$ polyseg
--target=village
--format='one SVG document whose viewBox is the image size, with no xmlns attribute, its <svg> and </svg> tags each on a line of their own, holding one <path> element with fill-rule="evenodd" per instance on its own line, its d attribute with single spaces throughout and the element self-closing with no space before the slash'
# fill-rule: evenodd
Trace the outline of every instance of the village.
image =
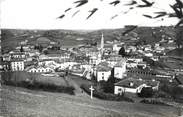
<svg viewBox="0 0 183 117">
<path fill-rule="evenodd" d="M 182 85 L 182 77 L 183 68 L 176 68 L 172 69 L 162 65 L 159 61 L 163 59 L 168 60 L 166 53 L 167 52 L 176 48 L 177 48 L 174 40 L 170 38 L 167 40 L 165 40 L 163 34 L 161 41 L 152 45 L 151 44 L 135 46 L 134 43 L 116 42 L 110 42 L 106 43 L 105 39 L 105 35 L 101 34 L 100 44 L 95 45 L 79 45 L 75 47 L 60 47 L 58 43 L 50 40 L 45 37 L 39 37 L 35 44 L 31 44 L 26 40 L 20 42 L 16 49 L 2 55 L 2 59 L 1 72 L 14 72 L 19 71 L 26 72 L 34 74 L 38 74 L 49 77 L 49 76 L 56 77 L 60 76 L 63 77 L 67 76 L 69 74 L 85 79 L 91 82 L 95 82 L 96 84 L 102 82 L 107 82 L 112 80 L 112 88 L 110 87 L 109 91 L 116 95 L 122 95 L 127 92 L 128 93 L 137 94 L 141 93 L 142 89 L 151 88 L 153 92 L 158 91 L 160 84 L 171 84 Z"/>
</svg>

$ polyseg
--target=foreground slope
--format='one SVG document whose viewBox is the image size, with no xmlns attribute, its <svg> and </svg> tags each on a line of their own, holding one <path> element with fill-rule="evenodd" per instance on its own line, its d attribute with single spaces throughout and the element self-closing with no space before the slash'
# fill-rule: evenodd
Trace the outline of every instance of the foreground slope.
<svg viewBox="0 0 183 117">
<path fill-rule="evenodd" d="M 161 106 L 144 104 L 136 103 L 118 102 L 112 101 L 104 101 L 96 99 L 91 100 L 88 96 L 84 95 L 74 96 L 66 94 L 56 93 L 51 93 L 40 91 L 33 91 L 22 88 L 6 86 L 2 87 L 0 106 L 1 112 L 0 110 L 0 115 L 4 116 L 19 117 L 51 117 L 49 116 L 56 117 L 150 117 L 148 116 L 157 117 L 177 117 L 177 111 L 175 108 L 166 106 Z"/>
</svg>

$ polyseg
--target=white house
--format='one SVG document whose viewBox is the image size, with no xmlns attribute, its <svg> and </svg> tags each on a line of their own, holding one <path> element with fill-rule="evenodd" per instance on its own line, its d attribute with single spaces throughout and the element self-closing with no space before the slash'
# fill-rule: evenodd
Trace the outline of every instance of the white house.
<svg viewBox="0 0 183 117">
<path fill-rule="evenodd" d="M 40 54 L 41 53 L 37 50 L 30 50 L 28 53 L 29 56 L 31 57 L 35 56 L 39 56 Z"/>
<path fill-rule="evenodd" d="M 41 54 L 39 56 L 39 60 L 49 59 L 47 55 Z"/>
<path fill-rule="evenodd" d="M 122 48 L 120 47 L 123 47 L 123 44 L 119 44 L 115 43 L 114 45 L 113 43 L 113 47 L 112 50 L 116 52 L 120 52 L 118 51 Z"/>
<path fill-rule="evenodd" d="M 144 52 L 144 54 L 143 52 L 144 56 L 151 57 L 153 56 L 153 53 L 149 52 Z"/>
<path fill-rule="evenodd" d="M 128 46 L 126 49 L 127 54 L 128 53 L 130 52 L 134 52 L 138 49 L 134 46 Z"/>
<path fill-rule="evenodd" d="M 133 68 L 137 67 L 138 63 L 134 61 L 130 60 L 127 61 L 127 66 L 126 64 L 127 68 Z"/>
<path fill-rule="evenodd" d="M 142 62 L 143 62 L 143 58 L 139 57 L 140 58 L 136 57 L 131 57 L 126 59 L 129 61 L 133 61 L 137 63 Z"/>
<path fill-rule="evenodd" d="M 147 63 L 145 62 L 140 62 L 136 65 L 143 68 L 144 70 L 147 66 Z"/>
<path fill-rule="evenodd" d="M 106 59 L 106 60 L 110 67 L 114 67 L 117 63 L 121 61 L 122 59 L 120 55 L 111 55 L 110 57 Z"/>
<path fill-rule="evenodd" d="M 100 81 L 107 81 L 111 75 L 111 72 L 112 68 L 106 67 L 100 67 L 102 68 L 98 68 L 97 71 L 97 77 L 96 75 L 97 78 L 98 83 Z"/>
<path fill-rule="evenodd" d="M 101 81 L 107 81 L 111 75 L 112 68 L 108 66 L 110 65 L 106 62 L 102 62 L 95 67 L 97 68 L 94 68 L 94 76 L 96 76 L 98 82 Z"/>
<path fill-rule="evenodd" d="M 55 69 L 61 66 L 59 65 L 61 64 L 56 63 L 54 60 L 50 59 L 43 59 L 45 60 L 40 60 L 38 63 L 39 67 L 40 66 L 44 65 L 49 67 Z"/>
<path fill-rule="evenodd" d="M 27 68 L 27 72 L 36 73 L 43 73 L 54 72 L 54 70 L 48 67 L 44 67 L 40 66 L 38 67 L 32 67 L 28 69 Z"/>
<path fill-rule="evenodd" d="M 84 77 L 85 73 L 85 69 L 83 67 L 82 69 L 72 70 L 71 73 L 72 74 L 77 76 Z"/>
<path fill-rule="evenodd" d="M 13 52 L 15 53 L 10 53 L 11 59 L 26 59 L 27 55 L 25 52 Z"/>
<path fill-rule="evenodd" d="M 114 90 L 114 94 L 120 95 L 126 92 L 133 93 L 140 93 L 143 87 L 152 87 L 153 90 L 158 90 L 159 85 L 159 81 L 153 81 L 147 80 L 137 79 L 130 78 L 126 79 L 119 81 L 121 82 L 115 83 Z"/>
<path fill-rule="evenodd" d="M 79 64 L 80 63 L 74 62 L 70 61 L 72 62 L 67 62 L 59 63 L 60 66 L 59 67 L 60 70 L 63 70 L 67 68 L 70 69 L 72 69 L 72 66 Z"/>
<path fill-rule="evenodd" d="M 89 64 L 93 65 L 97 65 L 102 61 L 101 58 L 102 57 L 101 54 L 96 54 L 98 55 L 90 56 L 89 57 Z"/>
<path fill-rule="evenodd" d="M 19 59 L 15 60 L 12 60 L 11 63 L 11 70 L 14 71 L 23 71 L 24 69 L 24 61 Z"/>
<path fill-rule="evenodd" d="M 3 61 L 10 61 L 11 59 L 12 58 L 8 55 L 10 54 L 4 54 L 3 57 Z"/>
<path fill-rule="evenodd" d="M 121 61 L 117 63 L 114 67 L 114 77 L 120 79 L 124 78 L 126 71 L 126 67 L 127 63 L 126 65 L 126 59 L 122 59 Z"/>
</svg>

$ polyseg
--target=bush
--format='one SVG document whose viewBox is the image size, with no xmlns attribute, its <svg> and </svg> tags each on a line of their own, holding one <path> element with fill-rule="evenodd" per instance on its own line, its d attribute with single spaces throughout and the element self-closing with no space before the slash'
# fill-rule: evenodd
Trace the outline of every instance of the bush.
<svg viewBox="0 0 183 117">
<path fill-rule="evenodd" d="M 93 95 L 94 97 L 105 100 L 117 101 L 121 101 L 134 102 L 132 99 L 127 97 L 114 95 L 115 94 L 110 94 L 102 92 L 100 92 L 96 90 L 94 90 Z M 85 85 L 81 85 L 81 87 L 84 91 L 90 95 L 90 93 L 89 86 Z"/>
<path fill-rule="evenodd" d="M 19 87 L 23 87 L 29 89 L 36 90 L 40 90 L 52 92 L 56 92 L 65 93 L 69 94 L 74 95 L 74 88 L 71 86 L 55 85 L 57 84 L 52 83 L 39 81 L 34 79 L 34 78 L 31 79 L 29 75 L 25 72 L 26 73 L 22 72 L 7 72 L 9 73 L 4 73 L 2 79 L 2 83 L 6 85 L 9 85 Z"/>
<path fill-rule="evenodd" d="M 71 87 L 62 86 L 58 86 L 51 84 L 46 84 L 38 82 L 34 82 L 32 83 L 25 81 L 15 82 L 9 81 L 5 81 L 4 83 L 5 85 L 9 85 L 18 87 L 22 87 L 33 90 L 39 90 L 53 92 L 67 93 L 68 94 L 74 95 L 74 88 L 70 86 Z"/>
<path fill-rule="evenodd" d="M 140 93 L 138 93 L 139 98 L 140 97 L 144 97 L 147 98 L 152 97 L 154 93 L 153 94 L 153 89 L 150 87 L 143 87 Z"/>
<path fill-rule="evenodd" d="M 161 91 L 157 91 L 154 96 L 156 98 L 166 98 L 171 99 L 173 97 L 171 95 L 165 92 Z"/>
<path fill-rule="evenodd" d="M 109 93 L 114 93 L 114 84 L 109 82 L 103 81 L 99 81 L 101 82 L 97 83 L 98 87 L 98 90 L 102 92 Z"/>
<path fill-rule="evenodd" d="M 141 103 L 149 104 L 153 104 L 160 105 L 169 106 L 169 105 L 163 102 L 156 100 L 148 100 L 144 99 L 139 102 Z"/>
<path fill-rule="evenodd" d="M 167 93 L 173 97 L 175 99 L 179 97 L 183 97 L 183 88 L 182 87 L 171 85 L 165 84 L 161 86 L 161 90 Z"/>
</svg>

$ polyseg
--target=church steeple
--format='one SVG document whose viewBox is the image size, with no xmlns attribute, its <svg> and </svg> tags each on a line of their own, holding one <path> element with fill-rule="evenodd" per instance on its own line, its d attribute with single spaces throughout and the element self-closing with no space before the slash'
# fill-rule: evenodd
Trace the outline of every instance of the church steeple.
<svg viewBox="0 0 183 117">
<path fill-rule="evenodd" d="M 104 37 L 102 32 L 101 43 L 100 49 L 102 55 L 103 54 L 104 48 Z"/>
</svg>

